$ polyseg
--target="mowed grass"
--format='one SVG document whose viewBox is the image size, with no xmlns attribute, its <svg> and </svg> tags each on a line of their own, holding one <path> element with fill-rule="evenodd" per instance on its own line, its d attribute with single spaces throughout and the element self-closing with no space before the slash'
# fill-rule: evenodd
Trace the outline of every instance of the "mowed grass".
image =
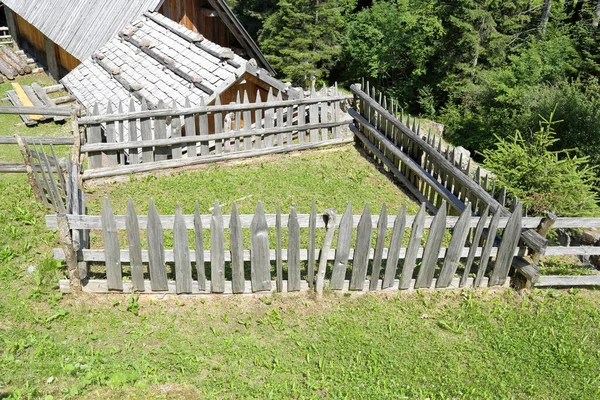
<svg viewBox="0 0 600 400">
<path fill-rule="evenodd" d="M 142 178 L 131 178 L 129 182 L 115 183 L 89 189 L 87 197 L 88 214 L 100 214 L 104 195 L 108 195 L 115 213 L 124 214 L 128 197 L 132 198 L 139 214 L 146 214 L 149 206 L 149 199 L 153 197 L 160 214 L 173 214 L 178 203 L 184 213 L 193 214 L 196 200 L 201 213 L 210 214 L 215 201 L 220 202 L 223 213 L 229 214 L 234 200 L 241 214 L 251 214 L 255 212 L 258 201 L 262 200 L 266 213 L 275 213 L 278 203 L 285 214 L 294 203 L 298 213 L 310 213 L 313 199 L 316 201 L 318 213 L 332 207 L 340 214 L 344 212 L 348 202 L 352 203 L 354 214 L 361 214 L 365 205 L 369 202 L 372 213 L 378 213 L 385 202 L 388 212 L 393 215 L 406 203 L 408 214 L 413 215 L 419 210 L 417 204 L 402 191 L 388 176 L 383 174 L 353 146 L 348 146 L 321 151 L 295 153 L 290 155 L 273 156 L 236 163 L 212 166 L 191 172 L 185 172 L 167 176 L 150 175 Z"/>
<path fill-rule="evenodd" d="M 24 176 L 0 178 L 0 397 L 21 398 L 173 399 L 178 398 L 313 398 L 506 399 L 554 398 L 593 399 L 600 397 L 600 329 L 600 295 L 598 291 L 532 291 L 521 295 L 511 290 L 417 292 L 386 295 L 344 296 L 329 292 L 320 300 L 309 294 L 194 298 L 118 295 L 73 297 L 60 295 L 55 282 L 65 274 L 64 267 L 50 258 L 50 249 L 56 245 L 56 233 L 44 230 L 44 210 L 35 204 Z M 179 192 L 149 185 L 148 190 L 182 196 Z M 231 202 L 240 194 L 236 192 L 230 197 L 221 197 L 222 202 Z M 33 265 L 36 271 L 26 272 Z"/>
<path fill-rule="evenodd" d="M 534 291 L 519 294 L 511 290 L 448 291 L 348 296 L 327 292 L 321 300 L 308 293 L 295 295 L 225 296 L 198 298 L 119 295 L 61 296 L 56 282 L 65 276 L 65 267 L 51 258 L 51 249 L 58 246 L 55 232 L 45 230 L 44 211 L 34 200 L 25 176 L 0 175 L 0 398 L 27 399 L 91 398 L 96 399 L 313 398 L 506 399 L 554 398 L 593 399 L 600 397 L 600 293 L 592 290 Z M 280 202 L 283 213 L 295 202 L 300 213 L 308 213 L 314 197 L 320 213 L 327 207 L 342 211 L 350 200 L 357 215 L 368 201 L 376 214 L 384 201 L 393 214 L 406 202 L 412 215 L 417 208 L 391 181 L 349 146 L 340 151 L 306 153 L 241 164 L 223 165 L 167 177 L 152 176 L 92 189 L 88 194 L 89 213 L 99 213 L 103 195 L 108 192 L 115 211 L 123 214 L 128 195 L 133 197 L 140 214 L 147 211 L 148 199 L 153 196 L 161 213 L 172 213 L 178 203 L 190 214 L 197 199 L 203 213 L 209 212 L 216 198 L 223 204 L 225 213 L 235 200 L 241 213 L 253 213 L 257 200 L 263 200 L 267 212 L 274 212 Z"/>
</svg>

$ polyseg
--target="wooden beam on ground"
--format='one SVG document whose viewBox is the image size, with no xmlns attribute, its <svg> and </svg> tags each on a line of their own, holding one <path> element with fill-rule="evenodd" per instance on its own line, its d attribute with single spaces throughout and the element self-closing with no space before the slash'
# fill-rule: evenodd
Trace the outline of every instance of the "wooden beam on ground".
<svg viewBox="0 0 600 400">
<path fill-rule="evenodd" d="M 0 57 L 0 72 L 9 80 L 14 80 L 16 72 L 13 68 L 2 59 Z"/>
<path fill-rule="evenodd" d="M 47 92 L 38 84 L 34 82 L 31 86 L 31 88 L 35 94 L 39 99 L 45 107 L 51 108 L 52 107 L 57 107 L 53 100 L 49 97 Z M 54 116 L 53 118 L 55 122 L 63 122 L 67 118 L 60 116 Z"/>
<path fill-rule="evenodd" d="M 26 107 L 34 107 L 36 106 L 28 96 L 24 89 L 19 83 L 16 82 L 12 84 L 13 89 L 21 104 Z M 28 115 L 31 120 L 38 121 L 43 119 L 43 116 L 40 114 L 30 114 Z"/>
<path fill-rule="evenodd" d="M 6 54 L 2 49 L 6 46 L 2 46 L 4 45 L 0 46 L 0 59 L 13 70 L 19 75 L 24 75 L 25 73 L 24 69 L 17 63 Z"/>
<path fill-rule="evenodd" d="M 55 105 L 57 105 L 57 106 L 61 104 L 70 103 L 76 101 L 76 99 L 74 96 L 70 95 L 65 95 L 67 96 L 63 96 L 52 99 Z"/>
<path fill-rule="evenodd" d="M 34 107 L 39 108 L 45 108 L 46 106 L 39 98 L 31 87 L 32 86 L 23 85 L 22 88 L 23 91 Z M 44 122 L 53 119 L 53 117 L 48 115 L 42 114 L 40 120 L 42 122 Z"/>
<path fill-rule="evenodd" d="M 16 107 L 0 107 L 0 113 L 2 113 L 2 109 L 7 109 L 8 112 L 5 114 L 18 114 L 24 122 L 26 126 L 35 126 L 38 122 L 30 118 L 28 112 L 35 112 L 32 107 L 23 107 L 19 98 L 13 89 L 6 92 L 6 94 L 10 101 Z"/>
<path fill-rule="evenodd" d="M 17 65 L 18 65 L 18 67 L 22 69 L 25 74 L 29 74 L 32 72 L 32 68 L 27 63 L 26 59 L 23 58 L 18 56 L 10 47 L 6 46 L 0 46 L 0 51 L 2 52 Z"/>
<path fill-rule="evenodd" d="M 62 84 L 58 84 L 56 85 L 46 86 L 42 88 L 46 91 L 47 95 L 48 94 L 63 90 L 65 90 L 64 86 Z"/>
</svg>

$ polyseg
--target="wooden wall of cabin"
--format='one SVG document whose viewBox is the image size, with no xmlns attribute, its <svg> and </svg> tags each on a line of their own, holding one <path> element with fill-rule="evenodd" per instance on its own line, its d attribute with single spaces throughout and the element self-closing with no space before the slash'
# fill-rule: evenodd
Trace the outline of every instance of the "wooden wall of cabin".
<svg viewBox="0 0 600 400">
<path fill-rule="evenodd" d="M 248 94 L 249 102 L 254 103 L 257 99 L 257 95 L 261 95 L 259 101 L 266 102 L 267 100 L 269 89 L 272 87 L 248 73 L 245 73 L 239 80 L 227 89 L 222 92 L 220 96 L 220 101 L 222 105 L 225 105 L 236 102 L 238 93 L 242 102 L 243 100 L 245 90 Z M 214 133 L 214 120 L 209 117 L 209 133 Z M 288 100 L 288 95 L 282 92 L 282 100 Z M 251 123 L 255 123 L 255 113 L 251 112 L 252 118 Z M 277 97 L 278 90 L 273 88 L 273 95 Z M 235 123 L 232 123 L 231 130 L 235 129 Z M 243 121 L 242 126 L 244 126 L 248 121 Z M 213 105 L 216 103 L 213 102 L 208 105 Z"/>
<path fill-rule="evenodd" d="M 248 94 L 250 102 L 256 102 L 257 93 L 260 93 L 261 101 L 267 101 L 268 90 L 272 87 L 249 73 L 245 73 L 239 80 L 223 92 L 220 97 L 221 104 L 228 104 L 236 101 L 238 91 L 242 100 L 243 100 L 243 94 L 245 90 Z M 283 100 L 287 100 L 288 96 L 282 92 L 282 96 Z M 275 97 L 278 93 L 277 89 L 273 88 L 273 94 Z"/>
<path fill-rule="evenodd" d="M 241 50 L 241 46 L 218 15 L 213 9 L 207 0 L 165 0 L 165 1 L 158 12 L 193 31 L 201 34 L 207 39 L 224 47 L 230 48 L 238 54 Z"/>
<path fill-rule="evenodd" d="M 67 73 L 76 68 L 81 62 L 61 47 L 55 44 L 56 52 L 58 60 L 59 65 L 67 71 Z"/>
<path fill-rule="evenodd" d="M 78 60 L 56 43 L 50 42 L 54 55 L 54 60 L 48 60 L 48 49 L 46 46 L 48 40 L 44 34 L 17 14 L 13 12 L 16 28 L 16 35 L 13 34 L 16 39 L 19 46 L 30 53 L 36 61 L 47 66 L 50 72 L 57 81 L 80 64 L 80 61 Z"/>
</svg>

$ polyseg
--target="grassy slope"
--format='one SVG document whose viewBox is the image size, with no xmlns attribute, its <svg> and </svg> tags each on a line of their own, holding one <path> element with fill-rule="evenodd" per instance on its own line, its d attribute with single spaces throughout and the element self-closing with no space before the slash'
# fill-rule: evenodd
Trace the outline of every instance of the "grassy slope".
<svg viewBox="0 0 600 400">
<path fill-rule="evenodd" d="M 285 213 L 292 204 L 296 204 L 298 213 L 310 213 L 312 199 L 316 199 L 318 212 L 322 212 L 327 208 L 333 208 L 342 214 L 348 201 L 352 202 L 354 213 L 359 215 L 367 202 L 371 203 L 371 212 L 380 212 L 382 203 L 386 202 L 389 213 L 397 213 L 402 205 L 406 202 L 408 214 L 415 214 L 419 209 L 389 178 L 383 175 L 352 146 L 346 146 L 340 150 L 308 153 L 299 153 L 228 165 L 215 165 L 198 171 L 181 173 L 173 176 L 150 176 L 126 182 L 103 186 L 87 197 L 89 213 L 99 213 L 104 194 L 108 194 L 115 212 L 124 213 L 128 196 L 133 198 L 139 212 L 147 213 L 149 197 L 155 199 L 158 210 L 163 213 L 173 213 L 178 203 L 185 213 L 193 213 L 194 203 L 198 199 L 200 212 L 207 213 L 218 199 L 225 213 L 229 212 L 232 202 L 236 201 L 240 213 L 253 213 L 259 200 L 263 202 L 266 212 L 275 213 L 278 202 Z"/>
</svg>

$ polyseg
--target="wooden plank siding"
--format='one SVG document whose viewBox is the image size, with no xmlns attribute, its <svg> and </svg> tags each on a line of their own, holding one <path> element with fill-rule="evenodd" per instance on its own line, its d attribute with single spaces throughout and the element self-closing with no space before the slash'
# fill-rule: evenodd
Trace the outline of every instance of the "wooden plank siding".
<svg viewBox="0 0 600 400">
<path fill-rule="evenodd" d="M 202 34 L 205 38 L 222 46 L 234 49 L 241 49 L 240 43 L 236 40 L 220 17 L 215 13 L 211 15 L 203 10 L 212 10 L 212 7 L 207 0 L 166 0 L 158 11 L 165 16 L 175 21 L 193 31 Z"/>
<path fill-rule="evenodd" d="M 16 39 L 19 44 L 31 51 L 32 50 L 39 62 L 49 67 L 55 61 L 57 65 L 62 68 L 55 72 L 59 75 L 54 77 L 57 79 L 61 77 L 78 66 L 81 62 L 56 43 L 51 42 L 53 49 L 53 53 L 50 57 L 55 57 L 55 60 L 48 60 L 49 53 L 46 46 L 46 36 L 35 27 L 29 23 L 17 14 L 15 14 L 16 28 L 18 31 L 18 38 Z"/>
</svg>

